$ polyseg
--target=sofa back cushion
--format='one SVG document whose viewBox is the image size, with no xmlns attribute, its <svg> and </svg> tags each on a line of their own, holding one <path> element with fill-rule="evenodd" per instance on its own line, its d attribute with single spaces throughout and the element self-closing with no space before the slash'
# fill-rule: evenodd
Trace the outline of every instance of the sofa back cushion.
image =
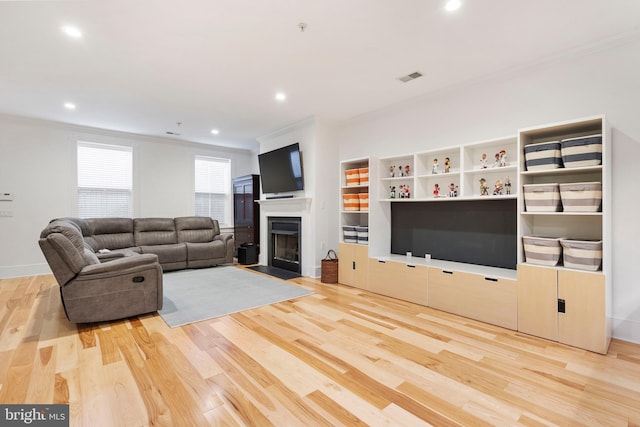
<svg viewBox="0 0 640 427">
<path fill-rule="evenodd" d="M 178 243 L 174 220 L 173 218 L 138 218 L 133 220 L 134 226 L 134 241 L 136 246 L 145 246 L 154 245 L 173 244 Z"/>
<path fill-rule="evenodd" d="M 179 217 L 174 220 L 177 233 L 178 242 L 201 243 L 211 242 L 216 235 L 220 234 L 218 221 L 208 217 L 202 217 L 193 216 L 189 217 Z"/>
<path fill-rule="evenodd" d="M 133 218 L 97 218 L 95 219 L 88 219 L 87 221 L 91 229 L 91 237 L 86 239 L 94 251 L 102 249 L 109 249 L 111 250 L 135 247 L 134 238 Z"/>
</svg>

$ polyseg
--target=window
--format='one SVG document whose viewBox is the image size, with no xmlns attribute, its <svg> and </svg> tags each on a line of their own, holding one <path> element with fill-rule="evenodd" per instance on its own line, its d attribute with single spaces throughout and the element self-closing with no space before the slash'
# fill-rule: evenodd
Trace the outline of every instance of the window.
<svg viewBox="0 0 640 427">
<path fill-rule="evenodd" d="M 231 184 L 230 159 L 225 159 L 195 156 L 195 214 L 198 216 L 207 216 L 218 220 L 221 227 L 232 226 L 231 209 Z"/>
<path fill-rule="evenodd" d="M 132 148 L 126 147 L 79 142 L 77 147 L 78 205 L 78 216 L 82 218 L 123 217 L 132 217 Z"/>
</svg>

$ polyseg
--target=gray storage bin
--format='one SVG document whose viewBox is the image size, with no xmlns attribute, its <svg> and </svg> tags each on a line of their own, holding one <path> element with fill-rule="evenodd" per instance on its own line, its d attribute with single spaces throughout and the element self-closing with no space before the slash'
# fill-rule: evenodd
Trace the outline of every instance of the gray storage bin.
<svg viewBox="0 0 640 427">
<path fill-rule="evenodd" d="M 565 212 L 599 212 L 602 198 L 602 184 L 599 182 L 580 182 L 578 183 L 571 183 L 559 184 L 562 205 Z"/>
<path fill-rule="evenodd" d="M 540 143 L 531 144 L 524 146 L 525 164 L 527 171 L 546 170 L 560 168 L 562 167 L 561 149 L 561 145 L 560 141 L 549 141 Z"/>
<path fill-rule="evenodd" d="M 368 244 L 368 227 L 364 226 L 356 226 L 355 229 L 356 229 L 357 239 L 357 243 L 362 244 Z"/>
<path fill-rule="evenodd" d="M 556 266 L 560 260 L 562 252 L 562 248 L 559 238 L 536 237 L 532 236 L 522 236 L 525 255 L 525 262 L 532 264 L 547 266 Z"/>
<path fill-rule="evenodd" d="M 555 212 L 562 211 L 562 206 L 560 197 L 559 186 L 557 183 L 552 183 L 548 184 L 535 184 L 523 185 L 524 194 L 525 210 L 529 212 Z"/>
<path fill-rule="evenodd" d="M 345 243 L 357 243 L 357 236 L 356 227 L 354 226 L 343 226 L 343 239 Z"/>
<path fill-rule="evenodd" d="M 563 262 L 565 267 L 583 270 L 596 271 L 600 269 L 602 258 L 602 241 L 578 240 L 560 239 L 560 242 L 563 248 Z"/>
<path fill-rule="evenodd" d="M 596 166 L 602 163 L 602 134 L 596 134 L 594 135 L 565 139 L 561 140 L 561 152 L 563 163 L 566 168 Z"/>
</svg>

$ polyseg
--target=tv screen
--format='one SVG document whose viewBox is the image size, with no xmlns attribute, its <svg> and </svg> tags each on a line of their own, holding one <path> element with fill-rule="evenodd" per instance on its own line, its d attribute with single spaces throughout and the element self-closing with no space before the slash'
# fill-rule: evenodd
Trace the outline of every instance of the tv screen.
<svg viewBox="0 0 640 427">
<path fill-rule="evenodd" d="M 267 152 L 258 155 L 260 174 L 263 193 L 279 193 L 295 191 L 304 189 L 303 181 L 302 162 L 301 154 L 298 142 L 290 145 Z"/>
</svg>

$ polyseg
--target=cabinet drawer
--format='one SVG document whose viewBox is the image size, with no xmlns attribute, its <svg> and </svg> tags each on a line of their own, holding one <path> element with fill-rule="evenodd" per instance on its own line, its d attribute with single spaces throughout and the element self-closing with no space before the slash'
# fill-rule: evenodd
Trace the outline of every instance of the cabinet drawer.
<svg viewBox="0 0 640 427">
<path fill-rule="evenodd" d="M 429 271 L 429 278 L 428 299 L 431 307 L 496 325 L 512 329 L 517 329 L 517 281 L 501 278 L 486 277 L 478 274 L 432 268 Z"/>
<path fill-rule="evenodd" d="M 380 294 L 423 305 L 428 305 L 428 294 L 427 290 L 428 280 L 428 271 L 427 267 L 419 265 L 410 265 L 403 262 L 391 261 L 384 261 L 382 262 L 377 259 L 369 258 L 369 283 L 368 290 Z"/>
</svg>

